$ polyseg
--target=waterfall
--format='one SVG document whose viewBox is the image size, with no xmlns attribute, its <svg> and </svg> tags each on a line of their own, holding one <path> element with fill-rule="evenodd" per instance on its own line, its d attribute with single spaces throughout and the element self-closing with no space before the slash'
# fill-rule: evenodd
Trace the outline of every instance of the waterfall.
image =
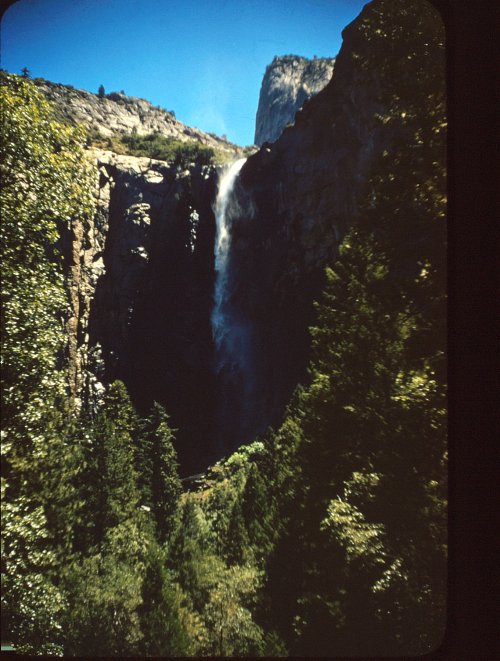
<svg viewBox="0 0 500 661">
<path fill-rule="evenodd" d="M 238 445 L 245 437 L 245 430 L 249 423 L 249 411 L 248 404 L 251 399 L 254 378 L 252 355 L 252 331 L 249 323 L 237 311 L 231 300 L 234 284 L 231 279 L 231 253 L 232 223 L 240 217 L 242 213 L 235 190 L 235 186 L 240 171 L 247 159 L 242 158 L 233 163 L 222 175 L 220 179 L 214 209 L 216 222 L 215 253 L 215 278 L 213 307 L 211 317 L 212 333 L 214 344 L 214 368 L 217 387 L 216 419 L 217 435 L 216 445 L 219 456 Z"/>
<path fill-rule="evenodd" d="M 233 320 L 226 306 L 229 292 L 228 264 L 231 244 L 231 214 L 234 210 L 232 195 L 235 182 L 246 159 L 242 158 L 233 163 L 220 179 L 214 210 L 216 222 L 215 253 L 215 268 L 216 274 L 214 292 L 214 304 L 211 317 L 212 330 L 216 353 L 217 370 L 221 368 L 224 359 L 234 353 L 233 339 L 231 331 L 235 330 Z"/>
</svg>

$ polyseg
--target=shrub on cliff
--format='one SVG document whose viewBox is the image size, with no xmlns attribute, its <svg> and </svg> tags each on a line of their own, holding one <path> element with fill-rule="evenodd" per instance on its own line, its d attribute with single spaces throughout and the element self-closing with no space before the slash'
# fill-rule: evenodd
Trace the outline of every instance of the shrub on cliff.
<svg viewBox="0 0 500 661">
<path fill-rule="evenodd" d="M 158 132 L 154 132 L 144 136 L 137 136 L 137 134 L 133 134 L 122 136 L 121 141 L 129 154 L 140 156 L 145 156 L 156 159 L 172 162 L 181 167 L 186 167 L 191 163 L 206 165 L 213 163 L 216 155 L 213 149 L 200 144 L 194 141 L 189 141 L 183 142 L 179 140 L 167 137 Z"/>
</svg>

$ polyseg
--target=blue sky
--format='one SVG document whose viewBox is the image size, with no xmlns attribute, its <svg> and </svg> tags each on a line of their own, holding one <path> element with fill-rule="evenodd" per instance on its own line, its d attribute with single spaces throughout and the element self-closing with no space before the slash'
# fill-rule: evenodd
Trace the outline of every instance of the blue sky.
<svg viewBox="0 0 500 661">
<path fill-rule="evenodd" d="M 18 0 L 4 15 L 1 28 L 1 67 L 16 74 L 26 65 L 33 75 L 95 92 L 102 83 L 107 92 L 124 90 L 129 95 L 141 97 L 176 113 L 177 118 L 189 125 L 227 137 L 239 145 L 253 144 L 255 118 L 261 81 L 266 67 L 276 55 L 294 54 L 310 57 L 334 57 L 340 48 L 342 29 L 358 15 L 368 0 Z"/>
</svg>

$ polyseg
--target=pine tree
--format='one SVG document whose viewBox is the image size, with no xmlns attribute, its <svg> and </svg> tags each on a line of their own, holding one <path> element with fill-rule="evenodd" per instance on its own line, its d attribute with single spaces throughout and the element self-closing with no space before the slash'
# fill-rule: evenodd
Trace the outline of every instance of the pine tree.
<svg viewBox="0 0 500 661">
<path fill-rule="evenodd" d="M 272 515 L 268 493 L 266 486 L 260 474 L 258 466 L 252 462 L 243 493 L 241 509 L 248 534 L 249 545 L 257 561 L 261 562 L 266 558 L 270 551 L 274 537 L 271 522 Z"/>
<path fill-rule="evenodd" d="M 117 381 L 110 385 L 99 413 L 86 432 L 89 436 L 87 467 L 83 474 L 83 494 L 87 496 L 85 513 L 88 522 L 82 526 L 80 551 L 84 553 L 75 558 L 64 574 L 63 584 L 70 611 L 64 620 L 65 652 L 72 655 L 127 656 L 139 653 L 142 635 L 139 616 L 149 551 L 155 545 L 154 526 L 151 517 L 140 505 L 134 438 L 138 425 L 138 420 L 123 382 Z"/>
<path fill-rule="evenodd" d="M 163 407 L 155 403 L 150 415 L 140 426 L 138 437 L 137 459 L 138 463 L 139 483 L 144 504 L 152 509 L 156 522 L 159 539 L 164 542 L 172 530 L 177 510 L 179 497 L 182 490 L 178 469 L 177 455 L 173 444 L 174 440 L 174 434 L 169 425 L 168 416 Z"/>
<path fill-rule="evenodd" d="M 174 656 L 181 656 L 186 652 L 189 643 L 186 632 L 179 619 L 179 598 L 172 580 L 165 566 L 166 561 L 165 556 L 157 545 L 152 545 L 148 555 L 145 575 L 142 588 L 142 603 L 139 609 L 140 624 L 143 637 L 140 648 L 141 655 L 157 657 Z"/>
<path fill-rule="evenodd" d="M 229 564 L 243 564 L 248 558 L 250 549 L 249 544 L 249 536 L 245 525 L 245 521 L 241 504 L 241 501 L 238 497 L 231 511 L 229 522 L 227 529 L 226 556 Z"/>
<path fill-rule="evenodd" d="M 357 227 L 345 237 L 338 260 L 327 273 L 326 291 L 317 308 L 317 322 L 314 329 L 311 383 L 295 406 L 303 437 L 298 449 L 294 492 L 289 499 L 289 510 L 295 509 L 270 560 L 270 578 L 267 588 L 276 610 L 284 593 L 281 627 L 295 654 L 422 654 L 438 644 L 444 628 L 446 560 L 446 294 L 446 226 L 444 39 L 442 22 L 430 5 L 383 1 L 374 4 L 359 28 L 369 48 L 357 55 L 361 76 L 377 69 L 379 78 L 380 123 L 390 127 L 391 141 L 372 169 L 370 187 Z M 287 563 L 281 571 L 280 559 Z"/>
<path fill-rule="evenodd" d="M 89 508 L 89 514 L 96 523 L 95 540 L 99 544 L 104 538 L 106 531 L 133 517 L 139 506 L 139 491 L 137 485 L 137 475 L 135 467 L 135 454 L 133 438 L 138 422 L 123 382 L 115 381 L 109 388 L 103 406 L 96 419 L 92 429 L 93 445 L 89 476 L 93 498 Z"/>
<path fill-rule="evenodd" d="M 271 559 L 268 592 L 282 607 L 281 630 L 292 643 L 293 654 L 356 654 L 419 651 L 429 650 L 439 635 L 444 615 L 445 545 L 445 484 L 444 465 L 446 436 L 443 392 L 427 356 L 420 359 L 419 370 L 410 342 L 427 321 L 411 312 L 413 301 L 406 294 L 408 281 L 393 278 L 382 243 L 361 227 L 346 235 L 337 264 L 327 272 L 327 286 L 317 309 L 317 325 L 313 330 L 312 382 L 299 398 L 304 439 L 297 454 L 300 470 L 296 484 L 295 512 Z M 293 629 L 286 627 L 292 616 L 297 620 Z"/>
</svg>

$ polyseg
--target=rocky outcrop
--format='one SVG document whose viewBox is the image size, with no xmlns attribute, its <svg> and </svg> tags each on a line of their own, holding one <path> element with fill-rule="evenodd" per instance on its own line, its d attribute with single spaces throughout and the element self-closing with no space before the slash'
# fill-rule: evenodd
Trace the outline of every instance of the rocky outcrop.
<svg viewBox="0 0 500 661">
<path fill-rule="evenodd" d="M 267 68 L 262 82 L 256 119 L 255 144 L 260 146 L 265 142 L 271 143 L 278 139 L 285 127 L 293 122 L 296 113 L 308 99 L 315 95 L 327 85 L 332 76 L 335 62 L 335 58 L 316 58 L 312 60 L 293 55 L 275 57 L 272 62 Z"/>
<path fill-rule="evenodd" d="M 118 134 L 130 134 L 133 130 L 138 136 L 158 132 L 166 137 L 182 141 L 194 140 L 204 145 L 226 152 L 230 155 L 240 153 L 240 148 L 219 137 L 185 125 L 174 117 L 172 113 L 152 104 L 146 100 L 115 92 L 102 97 L 87 91 L 37 78 L 34 82 L 49 101 L 54 104 L 56 115 L 60 120 L 81 125 L 106 137 Z"/>
</svg>

